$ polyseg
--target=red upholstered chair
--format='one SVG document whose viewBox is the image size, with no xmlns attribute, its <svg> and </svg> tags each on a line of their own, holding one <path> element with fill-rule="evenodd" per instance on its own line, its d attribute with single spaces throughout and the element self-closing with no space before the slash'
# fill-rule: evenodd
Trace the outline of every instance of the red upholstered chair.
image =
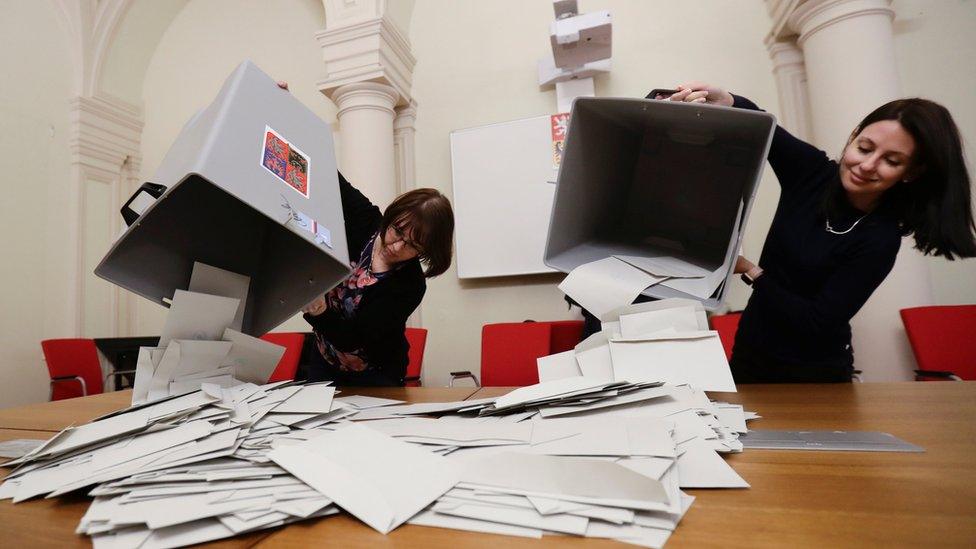
<svg viewBox="0 0 976 549">
<path fill-rule="evenodd" d="M 93 339 L 51 339 L 40 342 L 50 377 L 51 401 L 103 393 L 102 373 Z"/>
<path fill-rule="evenodd" d="M 570 350 L 574 348 L 581 341 L 584 324 L 583 320 L 564 320 L 562 321 L 552 321 L 548 322 L 551 328 L 550 354 L 554 354 Z"/>
<path fill-rule="evenodd" d="M 484 325 L 482 331 L 481 372 L 482 386 L 524 386 L 539 383 L 536 359 L 550 354 L 551 340 L 551 327 L 549 323 L 522 322 L 520 323 L 501 323 Z"/>
<path fill-rule="evenodd" d="M 917 380 L 976 380 L 976 304 L 970 305 L 930 306 L 902 309 L 900 314 L 919 369 L 915 370 Z"/>
<path fill-rule="evenodd" d="M 409 344 L 408 357 L 408 362 L 405 379 L 405 386 L 417 387 L 421 386 L 421 376 L 423 359 L 427 336 L 427 330 L 419 328 L 408 328 L 405 329 L 405 335 Z"/>
<path fill-rule="evenodd" d="M 280 333 L 268 333 L 262 336 L 261 339 L 268 342 L 285 347 L 285 351 L 276 368 L 267 382 L 274 382 L 292 380 L 295 378 L 305 339 L 305 334 L 300 332 L 282 332 Z"/>
<path fill-rule="evenodd" d="M 715 315 L 710 318 L 710 323 L 713 330 L 717 331 L 726 354 L 727 360 L 731 360 L 732 352 L 736 333 L 742 312 L 732 312 L 722 315 Z"/>
</svg>

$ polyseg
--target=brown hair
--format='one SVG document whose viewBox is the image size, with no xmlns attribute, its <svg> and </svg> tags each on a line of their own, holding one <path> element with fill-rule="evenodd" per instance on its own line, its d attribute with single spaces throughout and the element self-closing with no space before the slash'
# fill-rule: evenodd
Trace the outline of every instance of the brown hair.
<svg viewBox="0 0 976 549">
<path fill-rule="evenodd" d="M 385 210 L 380 228 L 380 236 L 384 236 L 390 226 L 398 227 L 409 226 L 412 232 L 411 238 L 421 249 L 420 260 L 426 264 L 425 277 L 430 278 L 441 274 L 447 270 L 452 260 L 452 243 L 454 227 L 454 217 L 452 207 L 448 199 L 437 190 L 429 188 L 421 188 L 406 192 L 395 199 Z"/>
<path fill-rule="evenodd" d="M 879 107 L 865 117 L 851 134 L 851 141 L 867 126 L 882 120 L 895 120 L 913 137 L 916 147 L 911 163 L 910 171 L 919 174 L 910 181 L 900 182 L 884 193 L 880 205 L 889 209 L 898 219 L 903 236 L 913 235 L 917 249 L 927 255 L 942 256 L 952 261 L 956 255 L 963 258 L 976 256 L 976 225 L 973 217 L 969 175 L 965 161 L 960 133 L 949 111 L 941 105 L 925 99 L 911 98 L 892 101 Z M 838 183 L 829 188 L 825 201 L 825 208 L 828 215 L 838 211 L 844 198 L 842 187 Z"/>
</svg>

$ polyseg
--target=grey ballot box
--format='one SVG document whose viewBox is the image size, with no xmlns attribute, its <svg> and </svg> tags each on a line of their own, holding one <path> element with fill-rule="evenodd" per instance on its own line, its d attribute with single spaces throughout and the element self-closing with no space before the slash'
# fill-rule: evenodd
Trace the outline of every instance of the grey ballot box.
<svg viewBox="0 0 976 549">
<path fill-rule="evenodd" d="M 244 62 L 229 76 L 212 103 L 194 116 L 182 129 L 151 181 L 168 187 L 118 239 L 94 271 L 96 275 L 165 306 L 176 290 L 187 288 L 195 261 L 251 277 L 241 331 L 254 335 L 262 335 L 293 315 L 304 305 L 342 280 L 350 271 L 331 127 L 250 62 Z"/>
<path fill-rule="evenodd" d="M 574 104 L 558 177 L 544 258 L 546 265 L 567 273 L 581 265 L 616 255 L 652 258 L 667 257 L 690 270 L 714 273 L 717 287 L 706 296 L 696 296 L 667 286 L 668 281 L 649 287 L 643 294 L 655 298 L 682 297 L 700 300 L 708 310 L 720 306 L 728 288 L 742 234 L 763 169 L 775 125 L 775 118 L 767 113 L 707 105 L 638 99 L 602 98 L 578 98 Z"/>
</svg>

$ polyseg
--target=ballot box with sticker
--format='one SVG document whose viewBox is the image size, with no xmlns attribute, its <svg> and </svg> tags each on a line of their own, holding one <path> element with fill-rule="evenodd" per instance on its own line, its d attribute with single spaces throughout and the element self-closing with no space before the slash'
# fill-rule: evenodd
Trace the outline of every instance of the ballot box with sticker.
<svg viewBox="0 0 976 549">
<path fill-rule="evenodd" d="M 680 297 L 701 301 L 708 310 L 718 308 L 727 292 L 742 234 L 762 172 L 776 119 L 767 113 L 707 105 L 638 99 L 580 98 L 574 103 L 557 183 L 544 260 L 548 266 L 569 273 L 580 266 L 594 264 L 587 277 L 597 281 L 602 273 L 609 278 L 621 278 L 620 268 L 634 270 L 637 291 L 654 298 Z"/>
<path fill-rule="evenodd" d="M 94 271 L 97 275 L 166 307 L 176 291 L 188 289 L 195 264 L 200 263 L 247 278 L 241 332 L 262 335 L 296 313 L 304 305 L 336 284 L 350 272 L 331 127 L 250 62 L 243 62 L 228 78 L 213 101 L 189 120 L 172 145 L 146 189 L 159 191 L 154 196 L 138 191 L 123 209 L 129 226 Z"/>
</svg>

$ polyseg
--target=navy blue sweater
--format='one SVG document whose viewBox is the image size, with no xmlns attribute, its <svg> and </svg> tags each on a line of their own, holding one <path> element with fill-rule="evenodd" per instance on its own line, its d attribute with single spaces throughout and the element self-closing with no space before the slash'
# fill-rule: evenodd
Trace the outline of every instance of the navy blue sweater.
<svg viewBox="0 0 976 549">
<path fill-rule="evenodd" d="M 756 280 L 753 292 L 741 319 L 735 343 L 784 365 L 803 365 L 850 360 L 852 355 L 850 320 L 892 269 L 901 241 L 898 220 L 880 208 L 870 213 L 848 233 L 841 235 L 829 233 L 825 228 L 826 216 L 822 206 L 827 188 L 839 184 L 839 165 L 821 151 L 777 126 L 768 159 L 781 185 L 781 196 L 759 260 L 764 274 Z M 849 206 L 847 210 L 829 219 L 834 231 L 844 231 L 865 214 Z M 757 106 L 747 99 L 735 96 L 734 107 L 758 110 Z"/>
</svg>

